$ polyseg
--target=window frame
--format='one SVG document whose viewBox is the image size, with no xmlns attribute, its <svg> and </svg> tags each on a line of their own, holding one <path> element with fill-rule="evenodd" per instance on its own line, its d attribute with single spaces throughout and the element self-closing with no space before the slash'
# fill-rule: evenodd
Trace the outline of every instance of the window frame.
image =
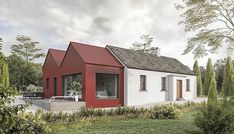
<svg viewBox="0 0 234 134">
<path fill-rule="evenodd" d="M 65 88 L 65 81 L 66 77 L 72 77 L 76 75 L 80 75 L 82 87 L 81 92 L 82 95 L 83 93 L 82 94 L 83 90 L 83 78 L 82 73 L 73 73 L 75 74 L 70 74 L 62 75 L 62 94 L 65 95 L 66 95 L 67 91 L 70 91 L 66 89 Z M 82 97 L 81 99 L 83 99 L 83 94 Z M 67 86 L 68 86 L 68 85 L 67 84 Z"/>
<path fill-rule="evenodd" d="M 147 91 L 147 79 L 146 75 L 140 75 L 140 89 L 139 91 Z M 144 79 L 143 83 L 141 80 L 142 80 L 142 78 L 144 78 L 143 81 Z M 142 85 L 141 84 L 143 84 L 143 88 L 141 90 Z"/>
<path fill-rule="evenodd" d="M 95 99 L 100 100 L 118 99 L 120 98 L 120 79 L 119 81 L 120 77 L 119 75 L 121 74 L 115 73 L 117 74 L 113 73 L 102 73 L 96 72 L 95 75 Z M 112 97 L 108 98 L 110 97 L 106 98 L 98 98 L 97 95 L 97 75 L 101 75 L 102 74 L 112 75 L 116 76 L 116 81 L 117 83 L 116 84 L 117 88 L 116 86 L 117 90 L 116 94 L 117 92 L 117 94 L 115 98 L 110 98 Z"/>
<path fill-rule="evenodd" d="M 161 91 L 166 91 L 166 77 L 161 77 Z M 164 83 L 163 84 L 163 82 L 164 82 Z M 163 87 L 164 87 L 164 88 L 163 89 Z"/>
<path fill-rule="evenodd" d="M 186 91 L 189 92 L 190 90 L 190 79 L 186 79 Z"/>
</svg>

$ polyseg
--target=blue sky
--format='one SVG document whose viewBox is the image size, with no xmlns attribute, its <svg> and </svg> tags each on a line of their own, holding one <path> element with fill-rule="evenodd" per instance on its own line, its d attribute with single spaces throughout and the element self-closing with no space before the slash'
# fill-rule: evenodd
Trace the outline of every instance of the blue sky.
<svg viewBox="0 0 234 134">
<path fill-rule="evenodd" d="M 182 55 L 181 54 L 186 46 L 186 39 L 190 35 L 184 32 L 183 24 L 178 26 L 180 12 L 176 10 L 174 4 L 180 0 L 169 0 L 118 0 L 69 0 L 16 0 L 0 0 L 1 5 L 0 12 L 0 35 L 3 39 L 5 44 L 3 50 L 8 56 L 10 53 L 10 47 L 12 44 L 16 44 L 15 37 L 20 34 L 26 35 L 32 37 L 33 40 L 41 42 L 39 46 L 45 53 L 50 48 L 66 50 L 69 41 L 88 43 L 98 46 L 112 45 L 126 48 L 130 47 L 132 43 L 139 41 L 139 37 L 143 34 L 151 34 L 154 38 L 153 46 L 160 47 L 162 55 L 176 58 L 186 65 L 192 67 L 194 60 L 192 54 Z M 211 57 L 214 61 L 218 59 L 226 56 L 226 51 L 224 46 L 217 54 L 211 54 L 198 60 L 203 67 L 207 63 L 207 58 Z M 44 58 L 36 61 L 37 62 L 43 62 Z"/>
</svg>

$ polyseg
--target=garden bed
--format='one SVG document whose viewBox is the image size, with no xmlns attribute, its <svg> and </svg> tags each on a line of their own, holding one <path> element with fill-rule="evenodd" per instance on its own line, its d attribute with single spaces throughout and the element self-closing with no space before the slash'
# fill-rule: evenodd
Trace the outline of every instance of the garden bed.
<svg viewBox="0 0 234 134">
<path fill-rule="evenodd" d="M 156 119 L 142 118 L 136 117 L 138 118 L 129 118 L 106 117 L 92 118 L 84 120 L 79 123 L 73 123 L 68 126 L 65 126 L 60 123 L 52 124 L 48 125 L 52 128 L 52 133 L 61 134 L 77 134 L 75 133 L 84 134 L 120 134 L 131 133 L 138 134 L 136 133 L 143 134 L 141 133 L 148 134 L 154 133 L 167 134 L 179 134 L 196 133 L 200 133 L 199 129 L 193 124 L 193 120 L 192 115 L 194 112 L 193 107 L 188 107 L 190 108 L 185 108 L 181 109 L 182 116 L 180 119 L 170 120 L 172 119 L 167 120 L 163 119 L 162 120 Z"/>
</svg>

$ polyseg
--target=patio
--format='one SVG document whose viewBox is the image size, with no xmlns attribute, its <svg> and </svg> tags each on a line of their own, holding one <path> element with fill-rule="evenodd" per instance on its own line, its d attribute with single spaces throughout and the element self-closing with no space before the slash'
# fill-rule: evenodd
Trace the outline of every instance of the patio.
<svg viewBox="0 0 234 134">
<path fill-rule="evenodd" d="M 27 101 L 31 101 L 32 103 L 32 105 L 28 107 L 27 112 L 34 112 L 39 109 L 49 111 L 58 111 L 71 112 L 76 111 L 81 107 L 85 106 L 85 102 L 84 101 L 80 101 L 76 102 L 71 100 L 67 100 L 57 99 L 51 102 L 49 102 L 49 99 L 33 99 L 23 98 L 23 96 L 17 96 L 16 95 L 15 102 L 10 105 L 26 104 L 24 103 Z"/>
<path fill-rule="evenodd" d="M 43 99 L 39 100 L 36 100 L 32 103 L 35 105 L 49 111 L 75 111 L 79 110 L 80 107 L 84 107 L 85 106 L 85 102 L 84 101 L 80 101 L 76 102 L 75 101 L 67 100 L 57 99 L 51 102 L 49 102 L 49 99 Z"/>
</svg>

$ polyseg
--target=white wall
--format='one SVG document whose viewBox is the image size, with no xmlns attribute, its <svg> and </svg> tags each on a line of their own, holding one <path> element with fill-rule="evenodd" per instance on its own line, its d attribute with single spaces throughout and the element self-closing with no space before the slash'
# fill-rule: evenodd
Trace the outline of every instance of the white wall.
<svg viewBox="0 0 234 134">
<path fill-rule="evenodd" d="M 197 97 L 197 90 L 196 86 L 197 86 L 196 80 L 196 76 L 186 75 L 170 75 L 172 76 L 168 76 L 172 78 L 173 83 L 170 84 L 170 86 L 172 86 L 171 90 L 172 94 L 171 98 L 169 98 L 170 101 L 174 101 L 178 98 L 176 98 L 177 92 L 177 80 L 182 80 L 182 95 L 183 99 L 188 100 L 189 100 L 193 99 Z M 186 79 L 189 79 L 190 81 L 190 91 L 187 91 L 186 83 Z"/>
<path fill-rule="evenodd" d="M 125 105 L 130 106 L 147 104 L 172 100 L 176 100 L 176 81 L 177 79 L 181 79 L 183 83 L 182 82 L 183 91 L 182 95 L 184 99 L 191 99 L 196 98 L 196 76 L 177 74 L 168 73 L 152 71 L 135 69 L 130 69 L 125 67 L 125 94 L 124 101 Z M 146 91 L 140 91 L 140 75 L 146 75 Z M 166 77 L 166 90 L 168 91 L 161 91 L 161 77 Z M 186 79 L 190 79 L 190 92 L 186 92 Z"/>
</svg>

